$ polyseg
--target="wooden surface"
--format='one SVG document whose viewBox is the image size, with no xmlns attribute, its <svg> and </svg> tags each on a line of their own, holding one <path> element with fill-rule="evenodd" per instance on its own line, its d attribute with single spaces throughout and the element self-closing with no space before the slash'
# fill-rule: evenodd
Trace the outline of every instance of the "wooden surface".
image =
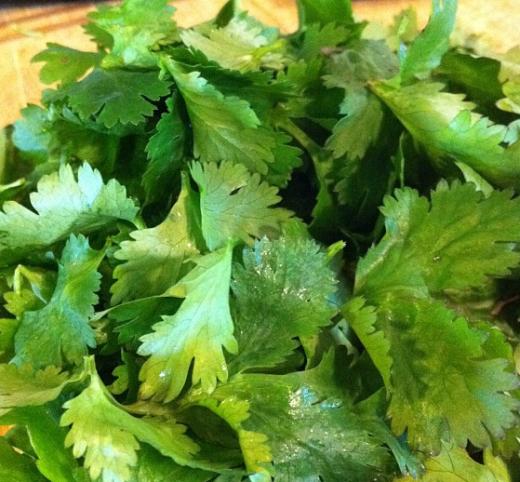
<svg viewBox="0 0 520 482">
<path fill-rule="evenodd" d="M 0 127 L 15 120 L 20 109 L 28 103 L 38 103 L 42 87 L 38 79 L 39 66 L 30 62 L 31 58 L 45 47 L 46 42 L 54 42 L 85 50 L 92 49 L 92 45 L 81 29 L 81 25 L 85 20 L 87 12 L 95 8 L 94 3 L 66 4 L 54 3 L 45 5 L 42 1 L 43 6 L 32 6 L 16 8 L 0 7 Z M 509 47 L 520 43 L 520 9 L 516 6 L 520 0 L 460 0 L 459 35 L 466 37 L 477 33 L 484 33 L 483 40 L 479 45 L 483 51 L 490 46 L 495 50 L 505 50 Z M 397 12 L 412 4 L 417 10 L 420 22 L 424 24 L 429 13 L 430 0 L 358 0 L 354 2 L 356 16 L 385 24 L 389 23 Z M 243 6 L 266 23 L 277 25 L 285 32 L 290 32 L 297 26 L 295 0 L 243 0 Z M 226 0 L 178 0 L 173 2 L 177 9 L 176 18 L 180 25 L 189 26 L 213 17 Z"/>
</svg>

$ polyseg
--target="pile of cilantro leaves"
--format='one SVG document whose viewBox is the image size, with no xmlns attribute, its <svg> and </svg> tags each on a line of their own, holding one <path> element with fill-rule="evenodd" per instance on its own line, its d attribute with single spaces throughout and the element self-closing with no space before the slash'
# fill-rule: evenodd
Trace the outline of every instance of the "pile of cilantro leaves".
<svg viewBox="0 0 520 482">
<path fill-rule="evenodd" d="M 0 287 L 3 303 L 0 318 L 0 425 L 14 426 L 0 441 L 0 480 L 8 482 L 241 482 L 356 482 L 398 480 L 500 482 L 520 480 L 519 378 L 520 208 L 520 50 L 491 58 L 480 57 L 466 47 L 450 43 L 456 12 L 456 0 L 435 0 L 428 26 L 419 32 L 413 10 L 404 11 L 384 33 L 354 20 L 349 0 L 298 0 L 300 28 L 288 36 L 255 20 L 231 0 L 214 20 L 188 29 L 178 27 L 168 0 L 127 0 L 91 12 L 85 30 L 97 48 L 87 53 L 52 43 L 33 60 L 42 63 L 41 80 L 48 85 L 40 106 L 31 105 L 0 136 Z"/>
</svg>

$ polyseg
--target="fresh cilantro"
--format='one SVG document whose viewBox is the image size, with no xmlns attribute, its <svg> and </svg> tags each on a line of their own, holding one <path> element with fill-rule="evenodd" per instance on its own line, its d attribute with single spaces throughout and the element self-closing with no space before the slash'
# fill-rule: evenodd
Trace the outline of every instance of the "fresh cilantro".
<svg viewBox="0 0 520 482">
<path fill-rule="evenodd" d="M 151 116 L 157 107 L 150 101 L 155 101 L 168 93 L 168 83 L 157 78 L 157 72 L 142 72 L 117 69 L 108 70 L 97 68 L 86 77 L 77 83 L 69 84 L 61 90 L 60 95 L 66 97 L 71 108 L 83 119 L 88 119 L 92 117 L 109 128 L 119 124 L 132 124 L 137 125 L 143 122 L 146 116 Z"/>
<path fill-rule="evenodd" d="M 110 53 L 103 63 L 113 65 L 131 65 L 143 67 L 154 66 L 156 62 L 153 50 L 164 43 L 168 43 L 177 38 L 177 28 L 172 16 L 175 11 L 173 7 L 169 6 L 167 0 L 128 0 L 121 5 L 109 6 L 102 6 L 95 12 L 89 13 L 89 18 L 95 28 L 96 38 L 102 37 L 106 46 L 107 35 L 110 40 Z"/>
<path fill-rule="evenodd" d="M 0 131 L 0 424 L 14 426 L 0 441 L 0 480 L 10 482 L 239 482 L 432 481 L 511 482 L 518 479 L 520 444 L 520 336 L 518 331 L 520 260 L 520 49 L 483 57 L 453 39 L 457 0 L 433 0 L 431 17 L 423 31 L 413 8 L 400 13 L 388 29 L 356 21 L 350 0 L 296 0 L 300 27 L 289 35 L 242 12 L 238 0 L 229 0 L 214 19 L 185 29 L 167 0 L 125 0 L 102 5 L 89 15 L 85 30 L 95 44 L 84 51 L 51 42 L 33 61 L 42 63 L 41 80 L 54 86 L 43 93 L 41 105 L 27 105 L 18 121 Z"/>
<path fill-rule="evenodd" d="M 225 27 L 213 29 L 206 36 L 194 29 L 188 30 L 181 33 L 181 38 L 186 46 L 201 51 L 208 59 L 216 62 L 223 67 L 241 71 L 256 70 L 262 67 L 277 69 L 283 69 L 285 59 L 281 53 L 285 51 L 284 42 L 273 37 L 267 32 L 263 32 L 261 27 L 252 22 L 246 17 L 233 17 Z"/>
<path fill-rule="evenodd" d="M 229 239 L 246 242 L 252 237 L 260 237 L 262 233 L 277 231 L 282 223 L 289 218 L 290 213 L 279 208 L 273 208 L 280 200 L 276 189 L 260 181 L 258 174 L 251 175 L 244 166 L 224 162 L 219 165 L 214 163 L 203 165 L 199 163 L 192 164 L 191 173 L 200 190 L 201 227 L 207 246 L 211 250 L 224 246 Z"/>
<path fill-rule="evenodd" d="M 65 411 L 61 419 L 61 426 L 72 426 L 66 437 L 65 446 L 73 446 L 73 453 L 76 458 L 85 455 L 85 466 L 94 480 L 101 476 L 103 481 L 119 480 L 123 482 L 130 480 L 130 468 L 136 464 L 139 441 L 150 445 L 184 466 L 198 450 L 198 446 L 185 434 L 185 427 L 170 420 L 166 424 L 160 420 L 152 418 L 144 419 L 134 417 L 117 404 L 99 378 L 90 358 L 88 362 L 88 371 L 90 375 L 90 384 L 75 398 L 64 403 Z M 85 411 L 89 412 L 94 416 L 84 417 Z"/>
<path fill-rule="evenodd" d="M 131 222 L 135 217 L 137 209 L 133 201 L 126 197 L 125 188 L 113 179 L 104 184 L 99 172 L 85 164 L 78 169 L 77 180 L 70 166 L 62 166 L 59 171 L 42 178 L 38 184 L 38 191 L 31 194 L 30 199 L 35 212 L 14 201 L 5 202 L 0 213 L 0 263 L 4 265 L 15 261 L 35 251 L 47 249 L 55 243 L 68 237 L 70 233 L 81 232 L 87 233 L 111 225 L 114 221 L 119 219 Z"/>
<path fill-rule="evenodd" d="M 54 292 L 48 303 L 38 311 L 25 311 L 21 318 L 20 324 L 15 337 L 15 356 L 12 362 L 19 364 L 27 363 L 37 367 L 52 365 L 61 366 L 67 363 L 80 364 L 87 353 L 87 348 L 96 346 L 93 328 L 89 324 L 90 319 L 94 314 L 93 306 L 98 300 L 96 293 L 100 286 L 100 276 L 96 270 L 104 255 L 103 251 L 91 250 L 85 237 L 71 237 L 64 248 L 59 264 L 58 275 Z"/>
<path fill-rule="evenodd" d="M 154 332 L 144 336 L 138 354 L 150 357 L 143 366 L 140 377 L 143 382 L 141 386 L 141 395 L 145 398 L 172 400 L 179 394 L 185 384 L 190 366 L 193 360 L 192 384 L 201 382 L 204 390 L 211 391 L 216 387 L 217 380 L 226 381 L 228 374 L 223 348 L 232 353 L 236 353 L 238 348 L 233 332 L 234 328 L 229 305 L 229 295 L 233 244 L 229 243 L 226 247 L 196 259 L 196 267 L 169 290 L 171 294 L 185 299 L 176 314 L 172 316 L 165 316 L 162 321 L 153 326 Z"/>
<path fill-rule="evenodd" d="M 433 0 L 432 5 L 432 13 L 427 26 L 412 43 L 409 48 L 402 53 L 400 75 L 402 82 L 406 83 L 411 81 L 414 77 L 421 78 L 425 78 L 435 68 L 440 65 L 443 56 L 449 48 L 449 38 L 454 28 L 458 1 L 456 0 Z"/>
<path fill-rule="evenodd" d="M 190 205 L 192 201 L 188 181 L 184 178 L 182 190 L 177 201 L 163 222 L 156 227 L 130 232 L 131 239 L 122 242 L 119 250 L 114 255 L 116 259 L 125 261 L 114 269 L 114 275 L 116 281 L 111 288 L 113 295 L 112 300 L 114 304 L 127 300 L 161 294 L 177 282 L 183 265 L 187 258 L 199 253 L 196 246 L 196 238 L 191 232 L 196 221 L 191 214 L 192 209 Z"/>
<path fill-rule="evenodd" d="M 97 65 L 100 60 L 100 54 L 95 52 L 84 52 L 73 49 L 57 44 L 49 43 L 46 49 L 35 56 L 32 60 L 34 62 L 46 62 L 40 72 L 40 80 L 46 84 L 51 84 L 58 81 L 64 84 L 72 82 L 83 76 L 89 70 Z"/>
<path fill-rule="evenodd" d="M 231 362 L 235 371 L 276 365 L 289 356 L 298 345 L 295 337 L 308 337 L 316 335 L 322 327 L 328 324 L 335 311 L 332 301 L 335 289 L 335 281 L 326 256 L 313 241 L 285 237 L 272 242 L 264 239 L 256 243 L 254 247 L 245 250 L 243 254 L 243 265 L 237 264 L 234 269 L 232 288 L 236 298 L 237 315 L 235 323 L 240 352 Z M 273 301 L 268 306 L 265 302 L 266 298 Z"/>
</svg>

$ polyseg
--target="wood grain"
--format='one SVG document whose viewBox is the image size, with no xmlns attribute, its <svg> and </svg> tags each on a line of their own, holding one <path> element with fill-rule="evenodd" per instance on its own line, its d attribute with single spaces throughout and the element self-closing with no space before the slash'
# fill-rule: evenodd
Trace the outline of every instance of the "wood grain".
<svg viewBox="0 0 520 482">
<path fill-rule="evenodd" d="M 92 45 L 81 29 L 81 24 L 85 21 L 87 13 L 95 7 L 93 2 L 76 4 L 54 3 L 50 5 L 15 8 L 4 7 L 0 9 L 0 126 L 13 122 L 19 115 L 19 110 L 29 103 L 38 103 L 43 85 L 38 80 L 39 65 L 30 63 L 31 58 L 45 47 L 47 42 L 54 42 L 85 50 L 92 49 Z M 476 46 L 483 50 L 490 46 L 496 50 L 504 50 L 513 45 L 520 43 L 520 36 L 518 31 L 519 9 L 513 5 L 519 0 L 460 0 L 459 35 L 465 37 L 484 32 L 483 42 L 476 41 Z M 417 9 L 420 23 L 425 24 L 429 12 L 430 0 L 358 0 L 353 3 L 357 17 L 385 24 L 389 23 L 397 12 L 411 5 Z M 244 7 L 264 22 L 279 26 L 284 33 L 296 29 L 297 19 L 295 0 L 243 0 Z M 173 2 L 177 9 L 176 18 L 180 25 L 189 26 L 213 17 L 226 0 L 178 0 Z"/>
</svg>

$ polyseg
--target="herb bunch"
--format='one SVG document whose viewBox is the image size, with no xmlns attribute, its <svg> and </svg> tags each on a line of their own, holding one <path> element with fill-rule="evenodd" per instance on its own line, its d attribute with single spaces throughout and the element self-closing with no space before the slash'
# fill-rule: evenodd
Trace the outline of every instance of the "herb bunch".
<svg viewBox="0 0 520 482">
<path fill-rule="evenodd" d="M 519 477 L 519 380 L 517 375 L 520 247 L 520 50 L 492 58 L 478 56 L 466 46 L 449 44 L 456 16 L 456 0 L 434 0 L 429 24 L 420 32 L 413 11 L 403 12 L 379 39 L 353 16 L 349 0 L 298 0 L 300 29 L 287 36 L 251 17 L 231 0 L 212 21 L 187 29 L 177 26 L 167 0 L 126 0 L 121 4 L 99 7 L 84 28 L 97 48 L 87 53 L 52 43 L 33 60 L 42 62 L 41 81 L 52 86 L 43 93 L 41 106 L 29 105 L 15 125 L 4 129 L 1 136 L 0 289 L 4 301 L 0 322 L 0 424 L 15 426 L 0 442 L 0 479 L 5 481 L 100 482 L 218 481 L 339 482 L 398 480 L 505 482 Z"/>
</svg>

